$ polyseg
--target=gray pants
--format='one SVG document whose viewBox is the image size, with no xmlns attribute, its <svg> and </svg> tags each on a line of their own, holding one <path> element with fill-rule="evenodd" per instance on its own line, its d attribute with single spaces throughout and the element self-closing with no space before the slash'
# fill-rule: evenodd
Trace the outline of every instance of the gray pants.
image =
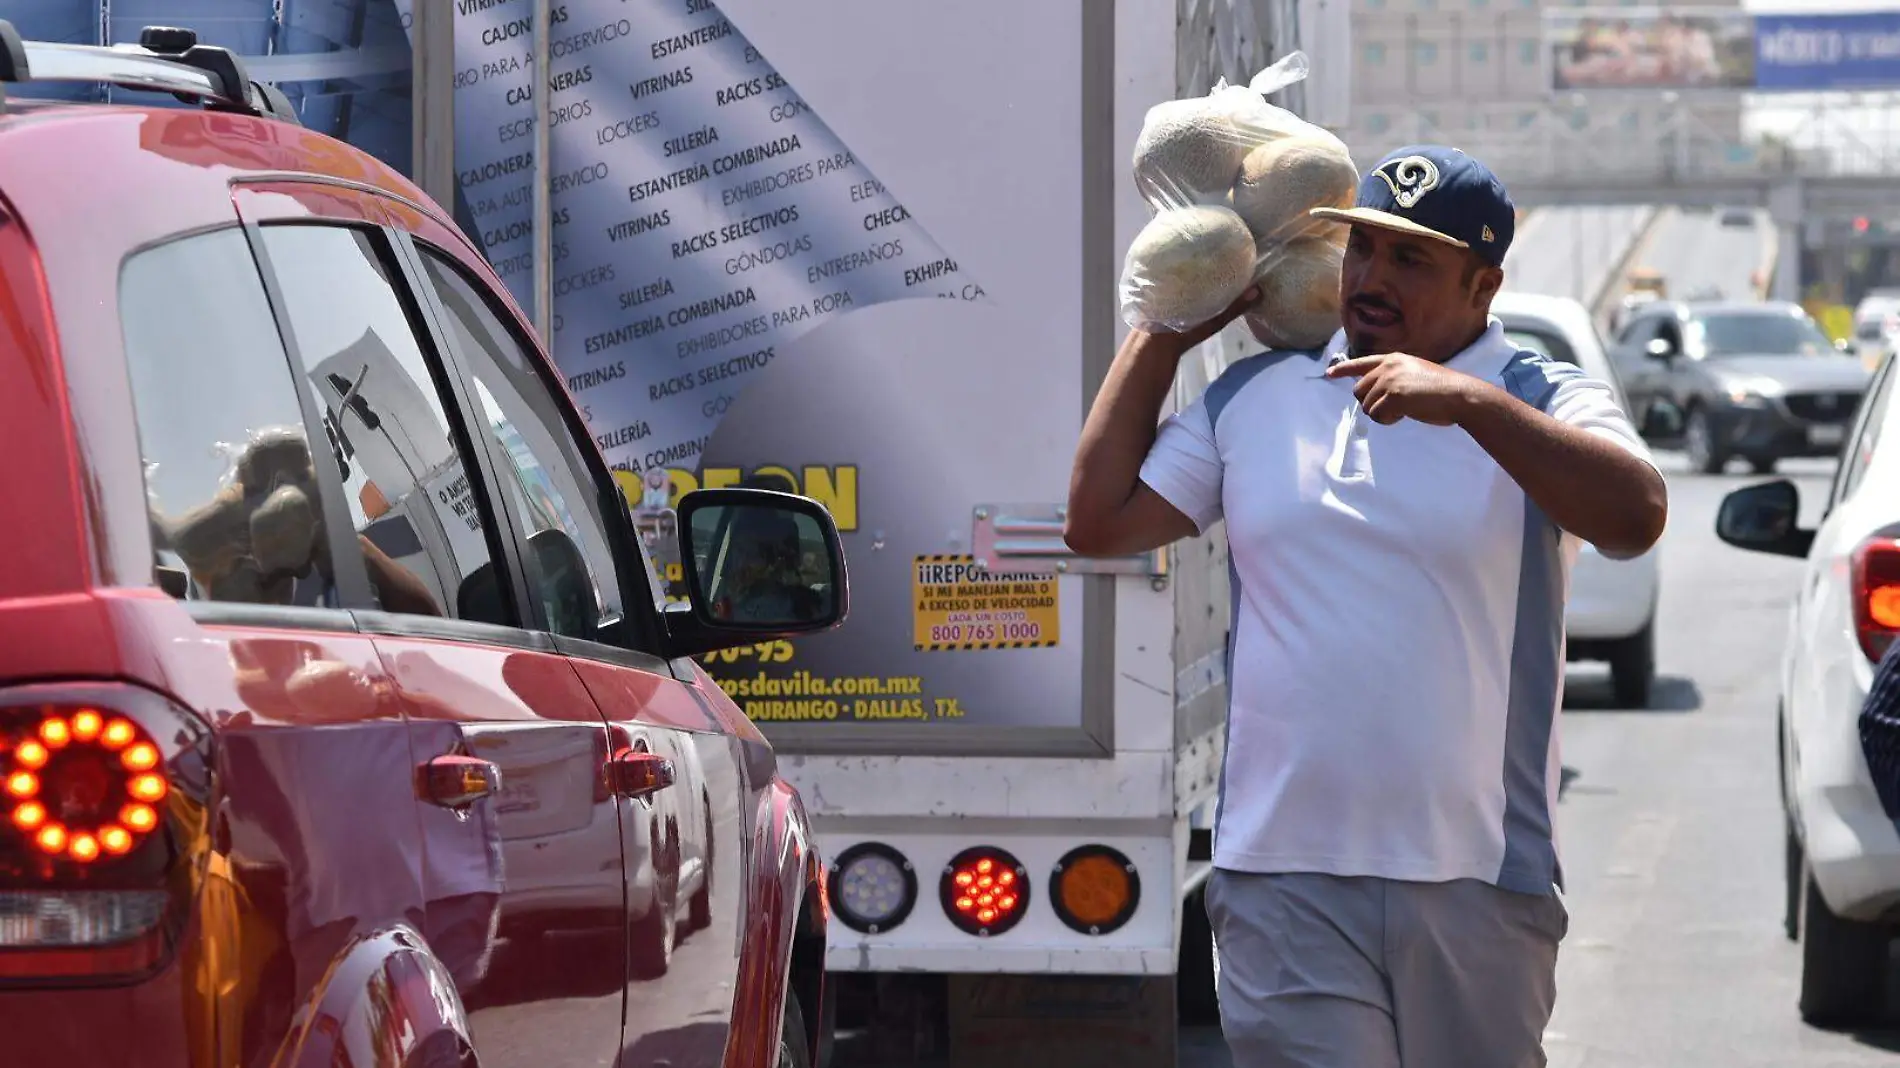
<svg viewBox="0 0 1900 1068">
<path fill-rule="evenodd" d="M 1540 1068 L 1547 1063 L 1540 1043 L 1554 1006 L 1556 950 L 1568 927 L 1568 914 L 1556 894 L 1526 896 L 1473 880 L 1425 883 L 1307 874 L 1253 874 L 1216 870 L 1207 884 L 1206 901 L 1216 945 L 1216 975 L 1223 1030 L 1237 1068 Z"/>
</svg>

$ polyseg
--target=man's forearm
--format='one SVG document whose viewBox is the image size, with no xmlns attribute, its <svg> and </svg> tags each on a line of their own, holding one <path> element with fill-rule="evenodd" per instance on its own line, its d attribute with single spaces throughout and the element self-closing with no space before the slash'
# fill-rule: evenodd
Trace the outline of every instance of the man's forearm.
<svg viewBox="0 0 1900 1068">
<path fill-rule="evenodd" d="M 1653 467 L 1611 441 L 1555 419 L 1495 387 L 1488 386 L 1476 393 L 1460 425 L 1499 464 L 1556 525 L 1614 556 L 1636 556 L 1652 547 L 1662 534 L 1668 512 L 1665 481 Z"/>
<path fill-rule="evenodd" d="M 1072 472 L 1067 526 L 1072 546 L 1110 536 L 1122 511 L 1138 487 L 1140 470 L 1156 437 L 1158 418 L 1187 345 L 1180 334 L 1151 334 L 1138 330 L 1131 332 L 1115 358 L 1084 423 Z"/>
</svg>

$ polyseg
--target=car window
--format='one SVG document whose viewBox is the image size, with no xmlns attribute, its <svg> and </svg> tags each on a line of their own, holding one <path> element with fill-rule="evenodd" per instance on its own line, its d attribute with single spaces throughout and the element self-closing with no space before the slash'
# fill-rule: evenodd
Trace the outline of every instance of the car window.
<svg viewBox="0 0 1900 1068">
<path fill-rule="evenodd" d="M 1749 354 L 1818 356 L 1837 356 L 1838 351 L 1830 339 L 1806 318 L 1783 314 L 1744 313 L 1705 315 L 1689 323 L 1689 339 L 1703 356 L 1713 358 Z"/>
<path fill-rule="evenodd" d="M 535 369 L 538 359 L 508 326 L 479 285 L 438 251 L 421 248 L 425 272 L 447 312 L 456 351 L 471 375 L 481 413 L 480 428 L 491 436 L 491 453 L 508 458 L 506 489 L 526 531 L 529 550 L 523 553 L 531 584 L 545 610 L 550 630 L 564 636 L 593 639 L 622 618 L 622 591 L 601 508 L 601 496 L 584 457 L 562 416 L 562 404 Z"/>
<path fill-rule="evenodd" d="M 1507 324 L 1504 331 L 1505 337 L 1517 348 L 1531 351 L 1574 366 L 1581 366 L 1572 347 L 1561 337 L 1552 332 L 1539 330 L 1519 324 Z"/>
<path fill-rule="evenodd" d="M 1656 335 L 1656 330 L 1662 320 L 1657 314 L 1642 315 L 1625 326 L 1616 343 L 1621 346 L 1641 346 Z"/>
<path fill-rule="evenodd" d="M 314 607 L 339 606 L 309 444 L 296 384 L 254 259 L 242 231 L 230 229 L 187 237 L 131 255 L 120 271 L 120 314 L 143 463 L 155 552 L 154 583 L 183 599 Z"/>
<path fill-rule="evenodd" d="M 1830 499 L 1829 508 L 1852 495 L 1870 463 L 1881 437 L 1895 377 L 1892 368 L 1892 360 L 1883 364 L 1877 381 L 1865 397 L 1854 436 L 1843 453 L 1838 474 Z"/>
<path fill-rule="evenodd" d="M 1622 382 L 1614 366 L 1607 358 L 1597 357 L 1587 361 L 1582 358 L 1567 338 L 1553 326 L 1535 321 L 1507 319 L 1504 324 L 1504 336 L 1517 348 L 1534 352 L 1577 367 L 1587 375 L 1607 383 L 1620 403 L 1626 403 Z"/>
<path fill-rule="evenodd" d="M 264 243 L 284 301 L 288 329 L 320 405 L 370 577 L 384 611 L 513 625 L 488 565 L 494 524 L 482 505 L 476 475 L 456 444 L 435 377 L 423 353 L 410 309 L 392 282 L 392 261 L 380 235 L 352 227 L 298 224 L 264 227 Z"/>
</svg>

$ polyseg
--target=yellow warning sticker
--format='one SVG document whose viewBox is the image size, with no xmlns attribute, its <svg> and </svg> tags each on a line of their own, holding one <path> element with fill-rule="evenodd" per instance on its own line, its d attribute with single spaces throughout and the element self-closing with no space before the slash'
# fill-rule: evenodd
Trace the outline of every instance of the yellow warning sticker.
<svg viewBox="0 0 1900 1068">
<path fill-rule="evenodd" d="M 914 648 L 919 651 L 947 651 L 1052 647 L 1059 642 L 1059 601 L 1057 577 L 1051 575 L 992 573 L 977 569 L 970 555 L 922 555 L 915 557 L 913 574 Z"/>
</svg>

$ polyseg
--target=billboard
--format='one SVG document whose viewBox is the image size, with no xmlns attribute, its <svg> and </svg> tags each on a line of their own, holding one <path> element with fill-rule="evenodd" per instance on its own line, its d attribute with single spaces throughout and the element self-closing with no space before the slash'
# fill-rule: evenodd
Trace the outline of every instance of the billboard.
<svg viewBox="0 0 1900 1068">
<path fill-rule="evenodd" d="M 1756 88 L 1774 91 L 1805 91 L 1900 88 L 1900 10 L 1856 13 L 1810 14 L 1762 14 L 1755 17 L 1758 52 L 1756 63 Z"/>
<path fill-rule="evenodd" d="M 548 78 L 535 79 L 531 0 L 454 0 L 457 184 L 485 254 L 524 307 L 533 307 L 534 97 L 547 93 L 552 260 L 552 355 L 590 430 L 627 492 L 637 529 L 670 599 L 684 594 L 676 540 L 678 499 L 695 488 L 740 485 L 800 492 L 826 503 L 842 532 L 853 585 L 852 623 L 836 633 L 719 651 L 705 665 L 748 714 L 775 732 L 954 733 L 1083 729 L 1083 578 L 987 572 L 972 567 L 972 509 L 983 501 L 1058 499 L 1080 421 L 1084 322 L 1112 322 L 1086 303 L 1080 284 L 1084 199 L 1076 194 L 1084 5 L 985 0 L 933 10 L 841 0 L 566 0 L 552 5 Z M 1006 17 L 1017 31 L 1000 42 L 994 28 Z"/>
<path fill-rule="evenodd" d="M 1745 90 L 1754 88 L 1756 77 L 1755 21 L 1741 9 L 1545 9 L 1545 42 L 1553 91 L 1616 89 L 1661 90 Z"/>
</svg>

